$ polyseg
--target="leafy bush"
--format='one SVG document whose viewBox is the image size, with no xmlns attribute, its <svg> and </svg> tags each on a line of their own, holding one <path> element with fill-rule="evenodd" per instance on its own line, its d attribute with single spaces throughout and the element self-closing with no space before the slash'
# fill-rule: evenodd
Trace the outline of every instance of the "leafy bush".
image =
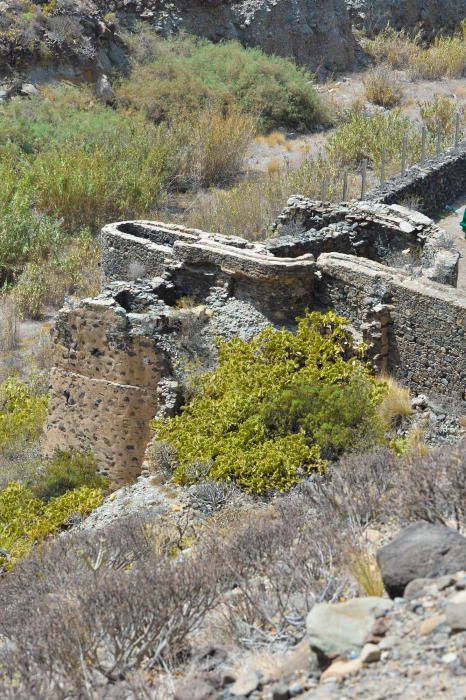
<svg viewBox="0 0 466 700">
<path fill-rule="evenodd" d="M 262 492 L 272 489 L 283 490 L 298 482 L 302 475 L 324 467 L 324 457 L 340 452 L 346 439 L 350 446 L 378 440 L 380 435 L 377 425 L 376 407 L 381 400 L 385 389 L 372 378 L 367 367 L 357 358 L 348 356 L 351 342 L 344 320 L 332 313 L 323 315 L 316 313 L 306 315 L 299 323 L 296 335 L 289 331 L 266 329 L 250 342 L 235 339 L 219 347 L 219 367 L 201 380 L 201 390 L 179 416 L 166 420 L 154 421 L 157 439 L 168 440 L 176 448 L 178 463 L 174 478 L 182 483 L 194 483 L 200 474 L 210 478 L 235 482 L 248 491 Z M 319 413 L 315 418 L 306 413 L 320 404 Z M 292 410 L 292 416 L 281 418 L 281 410 Z M 333 401 L 338 402 L 338 412 L 333 412 Z"/>
<path fill-rule="evenodd" d="M 456 119 L 456 115 L 459 111 L 457 101 L 449 97 L 436 95 L 433 99 L 424 102 L 420 104 L 420 111 L 421 117 L 431 136 L 435 138 L 437 136 L 439 123 L 441 125 L 443 137 L 451 137 L 455 129 Z M 466 111 L 463 107 L 462 114 L 463 126 L 466 116 Z"/>
<path fill-rule="evenodd" d="M 408 154 L 415 158 L 419 147 L 419 136 L 414 130 L 413 125 L 409 118 L 403 115 L 399 109 L 395 109 L 387 114 L 376 114 L 371 116 L 364 114 L 354 113 L 350 115 L 349 120 L 338 127 L 327 143 L 327 151 L 330 158 L 342 164 L 360 163 L 364 158 L 379 166 L 383 152 L 385 154 L 387 164 L 392 160 L 399 162 L 403 139 L 408 136 Z"/>
<path fill-rule="evenodd" d="M 8 567 L 12 566 L 16 561 L 27 554 L 35 543 L 54 533 L 63 527 L 73 515 L 86 515 L 96 508 L 103 500 L 102 492 L 98 489 L 92 489 L 86 486 L 69 491 L 47 503 L 36 497 L 30 489 L 16 482 L 11 482 L 0 494 L 0 548 L 8 552 Z"/>
<path fill-rule="evenodd" d="M 56 498 L 71 490 L 85 486 L 92 489 L 99 489 L 104 490 L 108 484 L 108 480 L 97 474 L 97 467 L 93 455 L 89 453 L 80 453 L 70 449 L 70 451 L 58 452 L 45 464 L 41 472 L 30 484 L 30 488 L 36 497 L 46 501 Z"/>
<path fill-rule="evenodd" d="M 289 387 L 265 402 L 262 411 L 262 416 L 268 432 L 272 435 L 276 434 L 284 436 L 302 432 L 310 439 L 321 447 L 321 456 L 326 459 L 335 459 L 345 450 L 362 449 L 382 439 L 381 428 L 377 420 L 373 406 L 374 392 L 374 384 L 367 380 L 367 376 L 354 373 L 342 384 L 327 384 L 323 383 L 303 384 Z"/>
<path fill-rule="evenodd" d="M 264 54 L 260 49 L 246 49 L 236 42 L 212 43 L 190 37 L 183 37 L 178 39 L 159 41 L 152 45 L 152 50 L 146 58 L 149 62 L 134 66 L 131 77 L 120 85 L 116 94 L 122 103 L 144 111 L 152 120 L 157 121 L 172 117 L 182 109 L 194 114 L 212 104 L 234 107 L 259 118 L 264 129 L 286 126 L 290 128 L 309 129 L 329 119 L 312 84 L 312 76 L 289 60 Z"/>
</svg>

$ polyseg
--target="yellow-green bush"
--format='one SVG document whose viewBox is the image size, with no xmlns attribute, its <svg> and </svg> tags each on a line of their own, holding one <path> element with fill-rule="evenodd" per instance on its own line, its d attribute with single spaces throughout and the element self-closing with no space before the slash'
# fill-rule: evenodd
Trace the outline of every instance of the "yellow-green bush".
<svg viewBox="0 0 466 700">
<path fill-rule="evenodd" d="M 420 137 L 409 118 L 403 115 L 398 108 L 386 114 L 369 115 L 357 113 L 352 113 L 347 121 L 339 126 L 329 140 L 326 147 L 329 158 L 343 165 L 348 164 L 360 163 L 363 159 L 367 159 L 377 165 L 381 163 L 382 153 L 385 153 L 386 165 L 392 160 L 399 164 L 403 139 L 408 137 L 408 156 L 413 159 L 417 157 L 419 149 Z"/>
<path fill-rule="evenodd" d="M 386 108 L 390 108 L 400 103 L 402 96 L 402 91 L 401 86 L 387 68 L 383 66 L 379 66 L 368 72 L 364 80 L 365 94 L 367 99 L 374 104 L 382 106 Z"/>
<path fill-rule="evenodd" d="M 442 136 L 447 139 L 453 135 L 455 129 L 456 119 L 456 114 L 459 112 L 461 116 L 462 126 L 464 126 L 466 115 L 466 108 L 460 110 L 455 99 L 448 96 L 437 95 L 432 99 L 419 104 L 421 117 L 431 136 L 435 138 L 437 136 L 439 123 L 441 125 L 442 131 Z"/>
<path fill-rule="evenodd" d="M 202 476 L 235 482 L 247 490 L 260 493 L 272 489 L 284 490 L 298 482 L 302 475 L 325 466 L 325 457 L 339 454 L 343 448 L 377 443 L 381 435 L 376 409 L 385 391 L 385 385 L 376 382 L 366 365 L 350 353 L 351 339 L 345 320 L 332 313 L 325 314 L 311 313 L 300 320 L 296 334 L 286 330 L 266 329 L 249 343 L 238 338 L 220 345 L 218 368 L 201 379 L 200 390 L 178 417 L 154 422 L 157 439 L 169 441 L 178 453 L 175 479 L 182 483 L 190 483 Z M 284 406 L 294 418 L 290 426 L 280 420 Z M 316 408 L 316 417 L 310 414 Z"/>
<path fill-rule="evenodd" d="M 8 447 L 15 443 L 27 444 L 37 439 L 41 433 L 47 410 L 48 398 L 46 394 L 40 392 L 33 382 L 25 382 L 13 377 L 0 384 L 0 448 Z"/>
<path fill-rule="evenodd" d="M 13 482 L 0 492 L 0 547 L 8 553 L 7 567 L 11 567 L 19 559 L 27 554 L 34 544 L 63 528 L 73 515 L 87 515 L 100 505 L 103 499 L 103 495 L 100 489 L 92 489 L 86 486 L 69 491 L 47 503 L 35 497 L 31 490 L 17 482 Z"/>
</svg>

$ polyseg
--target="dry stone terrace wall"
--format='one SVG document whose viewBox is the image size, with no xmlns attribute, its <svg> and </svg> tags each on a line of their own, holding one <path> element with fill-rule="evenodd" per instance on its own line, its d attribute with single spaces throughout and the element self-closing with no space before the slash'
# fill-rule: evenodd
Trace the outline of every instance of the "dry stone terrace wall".
<svg viewBox="0 0 466 700">
<path fill-rule="evenodd" d="M 436 216 L 448 205 L 466 193 L 466 141 L 455 148 L 450 148 L 439 156 L 426 160 L 423 165 L 416 165 L 407 170 L 405 174 L 388 180 L 384 185 L 367 193 L 364 199 L 387 204 L 402 204 L 410 202 L 411 206 L 428 216 Z"/>
<path fill-rule="evenodd" d="M 388 206 L 377 202 L 363 202 L 335 205 L 312 201 L 300 196 L 294 196 L 289 199 L 287 206 L 274 224 L 275 229 L 279 236 L 266 242 L 265 247 L 275 255 L 295 256 L 310 253 L 316 258 L 325 252 L 339 252 L 380 262 L 392 267 L 409 269 L 419 275 L 433 280 L 456 286 L 458 271 L 459 253 L 448 240 L 446 234 L 427 217 L 422 214 L 397 205 Z"/>
</svg>

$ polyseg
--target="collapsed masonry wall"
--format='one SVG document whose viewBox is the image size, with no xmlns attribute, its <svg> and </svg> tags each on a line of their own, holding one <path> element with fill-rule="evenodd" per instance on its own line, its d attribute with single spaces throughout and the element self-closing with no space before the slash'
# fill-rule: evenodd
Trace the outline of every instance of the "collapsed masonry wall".
<svg viewBox="0 0 466 700">
<path fill-rule="evenodd" d="M 417 210 L 430 217 L 438 215 L 444 208 L 466 192 L 466 141 L 455 148 L 451 148 L 440 155 L 429 159 L 422 165 L 415 165 L 408 169 L 405 174 L 388 180 L 384 185 L 374 189 L 366 194 L 365 199 L 386 204 L 405 204 L 411 208 Z"/>
<path fill-rule="evenodd" d="M 321 276 L 317 295 L 323 308 L 331 308 L 350 319 L 355 328 L 360 330 L 365 340 L 374 343 L 379 354 L 376 358 L 381 368 L 396 375 L 415 392 L 434 392 L 466 400 L 466 298 L 459 290 L 417 278 L 415 279 L 372 261 L 358 260 L 351 256 L 335 253 L 321 255 L 316 263 Z"/>
</svg>

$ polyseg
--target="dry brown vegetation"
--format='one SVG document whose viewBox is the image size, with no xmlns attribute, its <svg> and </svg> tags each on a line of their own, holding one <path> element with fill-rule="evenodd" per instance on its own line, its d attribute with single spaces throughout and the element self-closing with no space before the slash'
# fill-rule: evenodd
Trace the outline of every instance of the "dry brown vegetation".
<svg viewBox="0 0 466 700">
<path fill-rule="evenodd" d="M 466 69 L 466 44 L 465 40 L 466 26 L 466 21 L 461 30 L 454 36 L 441 36 L 434 39 L 433 43 L 426 47 L 422 43 L 421 36 L 412 38 L 405 32 L 398 33 L 391 29 L 387 29 L 371 40 L 363 40 L 364 49 L 378 62 L 385 62 L 394 69 L 407 70 L 413 79 L 424 79 L 435 80 L 445 77 L 462 77 Z"/>
<path fill-rule="evenodd" d="M 426 458 L 400 461 L 387 450 L 345 457 L 325 476 L 309 478 L 285 496 L 252 508 L 236 506 L 226 491 L 196 497 L 218 505 L 200 522 L 164 521 L 166 538 L 160 540 L 161 522 L 148 518 L 127 518 L 98 532 L 78 532 L 50 542 L 18 564 L 15 570 L 0 580 L 3 611 L 0 620 L 0 687 L 2 698 L 104 697 L 112 682 L 113 691 L 135 687 L 140 683 L 147 692 L 156 692 L 150 671 L 159 668 L 183 668 L 200 639 L 226 639 L 237 648 L 258 648 L 276 643 L 294 643 L 303 637 L 305 615 L 316 600 L 332 600 L 351 589 L 351 574 L 370 593 L 378 590 L 371 561 L 360 551 L 358 561 L 348 559 L 347 543 L 358 543 L 365 528 L 397 519 L 400 524 L 422 518 L 435 522 L 456 521 L 459 528 L 465 528 L 466 446 L 434 452 Z"/>
<path fill-rule="evenodd" d="M 382 65 L 375 68 L 368 72 L 364 80 L 365 94 L 368 101 L 386 108 L 393 107 L 401 102 L 402 96 L 402 90 L 400 85 L 391 71 L 387 67 Z"/>
</svg>

